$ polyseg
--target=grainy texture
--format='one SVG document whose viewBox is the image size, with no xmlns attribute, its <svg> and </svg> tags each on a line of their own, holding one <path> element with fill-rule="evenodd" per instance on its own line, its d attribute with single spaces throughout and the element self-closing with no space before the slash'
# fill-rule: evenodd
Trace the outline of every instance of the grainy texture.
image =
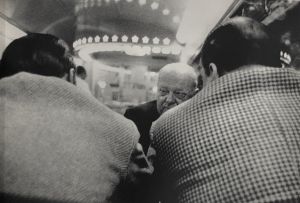
<svg viewBox="0 0 300 203">
<path fill-rule="evenodd" d="M 171 110 L 158 119 L 152 130 L 154 135 L 153 147 L 157 150 L 156 172 L 169 181 L 162 187 L 172 195 L 172 201 L 186 203 L 195 202 L 234 203 L 249 202 L 253 203 L 266 202 L 276 202 L 296 198 L 293 202 L 298 202 L 300 197 L 300 73 L 290 69 L 277 69 L 265 67 L 252 67 L 251 69 L 227 74 L 210 84 L 189 101 Z"/>
<path fill-rule="evenodd" d="M 81 91 L 74 86 L 58 78 L 46 77 L 25 73 L 20 73 L 14 76 L 0 80 L 1 124 L 0 147 L 1 151 L 0 160 L 1 164 L 0 173 L 0 192 L 27 198 L 64 202 L 68 201 L 81 202 L 106 202 L 121 179 L 127 175 L 127 169 L 131 153 L 136 144 L 139 137 L 138 132 L 134 124 L 101 104 L 87 93 Z"/>
</svg>

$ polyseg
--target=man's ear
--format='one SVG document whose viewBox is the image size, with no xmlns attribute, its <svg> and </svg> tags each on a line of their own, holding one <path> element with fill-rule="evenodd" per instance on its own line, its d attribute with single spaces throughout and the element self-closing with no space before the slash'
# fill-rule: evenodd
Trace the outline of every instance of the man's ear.
<svg viewBox="0 0 300 203">
<path fill-rule="evenodd" d="M 219 78 L 219 77 L 216 64 L 214 63 L 210 63 L 209 66 L 210 76 L 208 76 L 212 79 L 210 80 L 212 81 L 216 79 Z"/>
<path fill-rule="evenodd" d="M 75 85 L 76 85 L 76 73 L 75 68 L 71 68 L 69 71 L 68 80 L 69 82 Z"/>
<path fill-rule="evenodd" d="M 193 97 L 195 95 L 200 91 L 199 88 L 195 88 L 194 92 L 193 93 Z"/>
</svg>

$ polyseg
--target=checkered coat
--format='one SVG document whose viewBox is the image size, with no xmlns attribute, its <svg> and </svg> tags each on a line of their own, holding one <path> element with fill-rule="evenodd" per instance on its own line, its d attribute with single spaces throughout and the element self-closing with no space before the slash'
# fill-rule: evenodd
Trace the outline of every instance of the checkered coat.
<svg viewBox="0 0 300 203">
<path fill-rule="evenodd" d="M 156 166 L 156 173 L 160 175 L 161 184 L 165 190 L 162 194 L 169 194 L 169 202 L 195 203 L 202 202 L 255 203 L 280 202 L 284 200 L 295 199 L 291 202 L 299 203 L 300 198 L 300 72 L 290 69 L 278 69 L 266 67 L 248 67 L 250 69 L 233 72 L 218 79 L 205 88 L 190 100 L 164 114 L 156 123 L 152 129 L 153 135 L 153 145 L 157 153 Z"/>
</svg>

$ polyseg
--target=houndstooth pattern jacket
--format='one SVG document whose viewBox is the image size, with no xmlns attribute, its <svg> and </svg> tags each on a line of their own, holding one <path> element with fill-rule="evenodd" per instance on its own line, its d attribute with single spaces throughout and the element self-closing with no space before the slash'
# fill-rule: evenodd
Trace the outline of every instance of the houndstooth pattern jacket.
<svg viewBox="0 0 300 203">
<path fill-rule="evenodd" d="M 193 98 L 179 106 L 165 113 L 152 128 L 153 138 L 152 144 L 156 151 L 156 173 L 160 175 L 160 181 L 165 181 L 162 185 L 165 194 L 171 194 L 166 198 L 174 202 L 181 202 L 185 203 L 196 202 L 260 203 L 281 202 L 299 202 L 300 198 L 300 72 L 290 69 L 278 69 L 267 67 L 256 67 L 234 72 L 217 79 L 206 87 Z"/>
</svg>

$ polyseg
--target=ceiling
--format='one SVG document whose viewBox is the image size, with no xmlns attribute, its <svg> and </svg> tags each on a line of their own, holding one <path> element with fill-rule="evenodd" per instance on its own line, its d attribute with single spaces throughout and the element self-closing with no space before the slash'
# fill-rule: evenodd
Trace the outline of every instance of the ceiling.
<svg viewBox="0 0 300 203">
<path fill-rule="evenodd" d="M 125 34 L 130 37 L 134 35 L 141 36 L 147 36 L 151 39 L 155 37 L 163 38 L 168 37 L 173 42 L 175 38 L 181 18 L 188 1 L 184 0 L 0 0 L 0 15 L 14 25 L 27 32 L 40 32 L 53 34 L 65 40 L 71 46 L 76 39 L 85 36 L 89 36 L 102 35 L 106 34 L 111 35 L 115 34 L 120 36 Z M 97 53 L 92 56 L 110 65 L 129 65 L 136 62 L 151 66 L 154 64 L 159 68 L 167 63 L 178 60 L 175 56 L 136 57 L 123 55 L 116 57 L 115 53 L 110 54 L 106 53 Z"/>
</svg>

